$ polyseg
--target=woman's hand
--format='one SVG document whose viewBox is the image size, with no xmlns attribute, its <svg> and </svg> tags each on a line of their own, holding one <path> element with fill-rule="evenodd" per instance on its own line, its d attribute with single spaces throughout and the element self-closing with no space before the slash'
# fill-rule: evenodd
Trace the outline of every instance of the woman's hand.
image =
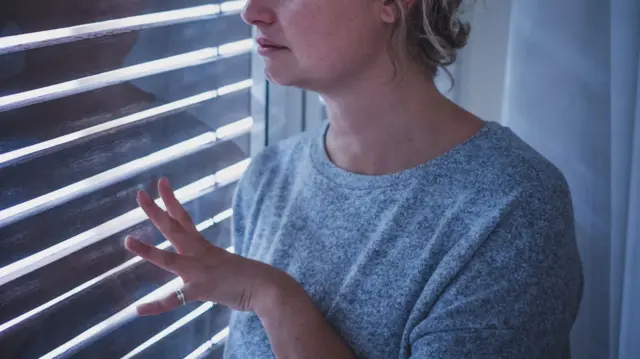
<svg viewBox="0 0 640 359">
<path fill-rule="evenodd" d="M 138 193 L 138 202 L 151 221 L 173 245 L 177 253 L 165 251 L 139 241 L 130 236 L 126 239 L 126 248 L 146 260 L 181 277 L 185 283 L 182 291 L 185 301 L 210 301 L 222 304 L 241 311 L 255 311 L 261 300 L 266 301 L 270 289 L 277 287 L 279 281 L 286 282 L 290 280 L 286 274 L 272 266 L 236 255 L 213 245 L 200 235 L 188 214 L 176 198 L 167 180 L 163 178 L 158 183 L 158 189 L 168 211 L 162 210 L 147 193 L 142 191 Z M 141 305 L 137 308 L 139 315 L 149 315 L 162 313 L 176 308 L 184 304 L 176 291 L 161 300 Z"/>
</svg>

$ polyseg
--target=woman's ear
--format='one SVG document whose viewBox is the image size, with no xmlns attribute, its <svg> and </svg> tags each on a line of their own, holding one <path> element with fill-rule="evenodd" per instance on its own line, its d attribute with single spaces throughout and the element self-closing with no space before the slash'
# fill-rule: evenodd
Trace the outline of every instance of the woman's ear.
<svg viewBox="0 0 640 359">
<path fill-rule="evenodd" d="M 390 24 L 395 23 L 398 19 L 400 15 L 399 11 L 402 9 L 398 8 L 401 6 L 405 13 L 412 6 L 413 6 L 416 0 L 383 0 L 383 6 L 381 16 L 382 20 L 386 23 Z"/>
<path fill-rule="evenodd" d="M 382 21 L 388 24 L 392 24 L 396 22 L 398 18 L 398 12 L 397 3 L 402 0 L 382 0 L 383 2 L 381 16 Z"/>
</svg>

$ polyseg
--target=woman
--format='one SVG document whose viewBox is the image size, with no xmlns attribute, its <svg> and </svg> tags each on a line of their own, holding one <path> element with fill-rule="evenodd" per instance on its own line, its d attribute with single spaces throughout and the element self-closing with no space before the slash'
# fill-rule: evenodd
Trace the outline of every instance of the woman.
<svg viewBox="0 0 640 359">
<path fill-rule="evenodd" d="M 164 312 L 191 300 L 211 300 L 234 308 L 225 356 L 231 358 L 569 358 L 569 334 L 581 297 L 581 267 L 573 231 L 572 207 L 567 186 L 559 171 L 506 128 L 479 119 L 442 97 L 432 82 L 437 68 L 452 61 L 469 34 L 456 15 L 461 1 L 449 0 L 254 0 L 248 2 L 242 16 L 259 30 L 259 53 L 265 57 L 265 74 L 274 82 L 320 92 L 327 105 L 329 124 L 321 129 L 276 144 L 255 157 L 238 187 L 234 205 L 234 255 L 212 246 L 200 237 L 164 179 L 158 185 L 169 212 L 161 211 L 144 192 L 139 202 L 156 226 L 174 243 L 179 254 L 163 252 L 129 238 L 127 248 L 148 260 L 183 277 L 185 288 L 158 302 L 140 306 L 140 314 Z"/>
</svg>

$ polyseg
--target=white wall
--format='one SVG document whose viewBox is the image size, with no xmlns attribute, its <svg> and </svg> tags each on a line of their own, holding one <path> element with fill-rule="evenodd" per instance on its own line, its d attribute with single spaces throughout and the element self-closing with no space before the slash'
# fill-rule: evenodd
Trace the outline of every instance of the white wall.
<svg viewBox="0 0 640 359">
<path fill-rule="evenodd" d="M 468 45 L 461 51 L 455 69 L 456 82 L 454 98 L 456 102 L 466 109 L 486 120 L 502 122 L 502 103 L 507 63 L 507 54 L 509 27 L 509 21 L 511 10 L 511 0 L 476 0 L 467 11 L 467 15 L 471 23 L 472 29 Z"/>
</svg>

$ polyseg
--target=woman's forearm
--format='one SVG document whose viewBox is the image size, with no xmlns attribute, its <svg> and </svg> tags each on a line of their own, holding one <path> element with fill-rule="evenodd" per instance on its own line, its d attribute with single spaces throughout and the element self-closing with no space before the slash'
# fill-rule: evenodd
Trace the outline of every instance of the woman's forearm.
<svg viewBox="0 0 640 359">
<path fill-rule="evenodd" d="M 260 319 L 265 329 L 274 353 L 278 359 L 313 359 L 317 358 L 352 359 L 356 358 L 337 333 L 331 328 L 302 287 L 293 278 L 287 277 L 269 289 L 265 300 L 256 312 Z"/>
</svg>

